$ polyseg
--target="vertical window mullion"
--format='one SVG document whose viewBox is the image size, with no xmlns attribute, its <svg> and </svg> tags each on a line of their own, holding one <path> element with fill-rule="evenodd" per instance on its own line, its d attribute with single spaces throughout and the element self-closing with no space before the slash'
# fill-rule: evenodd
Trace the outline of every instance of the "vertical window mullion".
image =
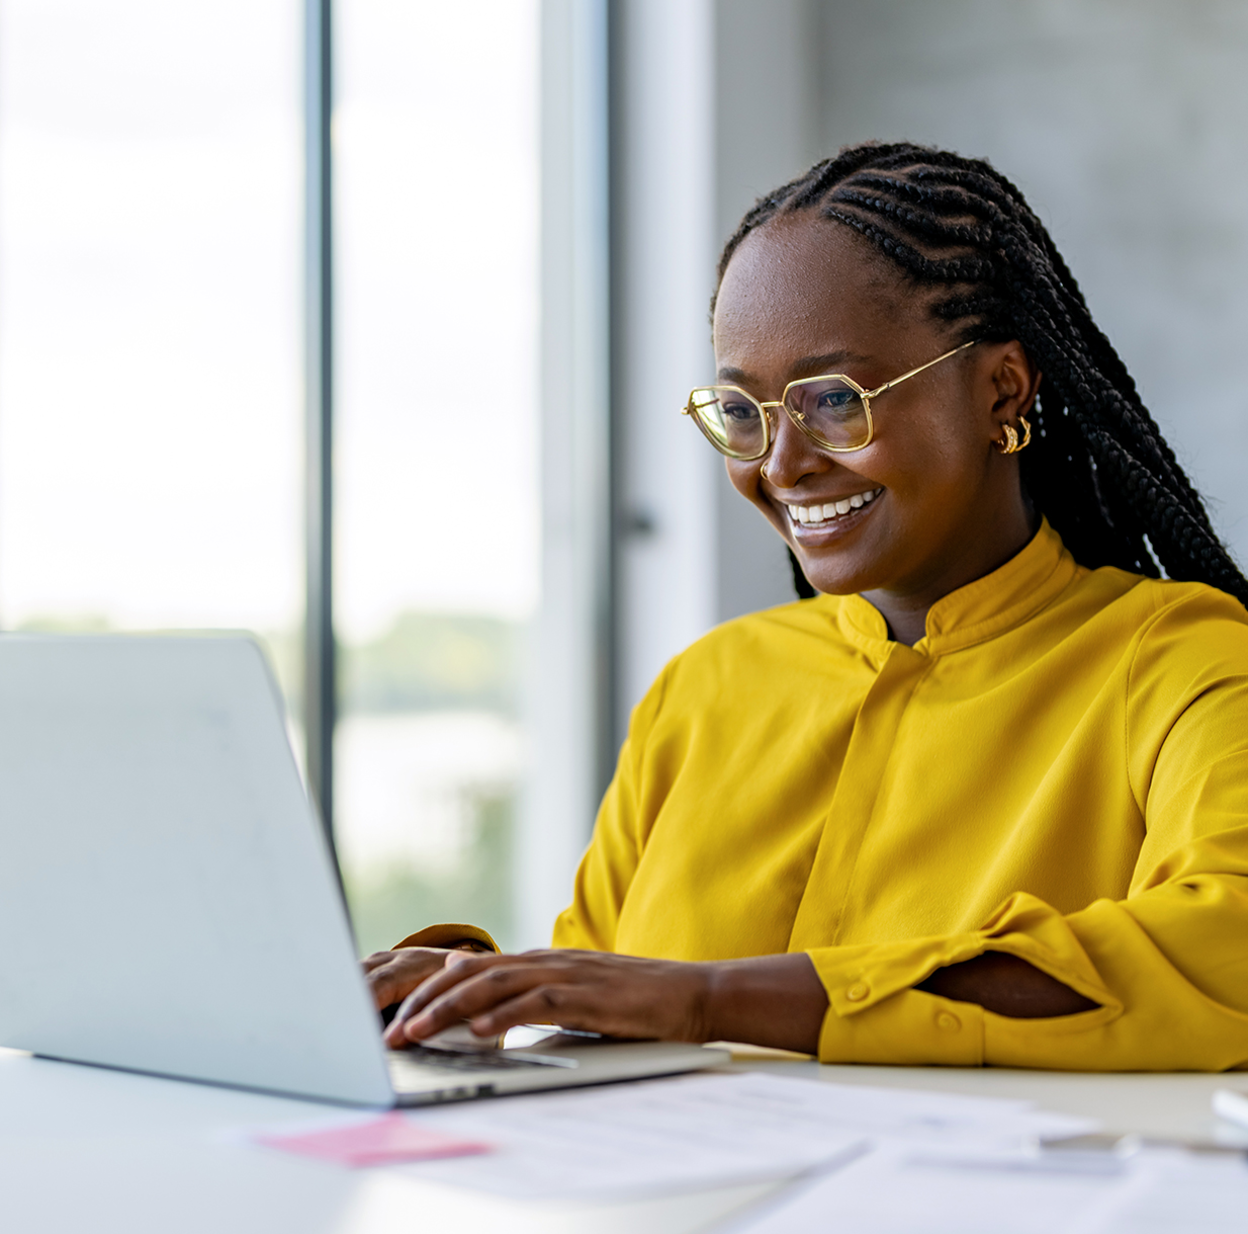
<svg viewBox="0 0 1248 1234">
<path fill-rule="evenodd" d="M 336 660 L 333 622 L 332 483 L 333 393 L 332 172 L 330 129 L 332 102 L 332 0 L 305 0 L 305 215 L 306 583 L 306 609 L 304 639 L 304 717 L 306 728 L 306 765 L 309 788 L 320 808 L 327 835 L 333 846 L 333 741 L 336 710 Z"/>
</svg>

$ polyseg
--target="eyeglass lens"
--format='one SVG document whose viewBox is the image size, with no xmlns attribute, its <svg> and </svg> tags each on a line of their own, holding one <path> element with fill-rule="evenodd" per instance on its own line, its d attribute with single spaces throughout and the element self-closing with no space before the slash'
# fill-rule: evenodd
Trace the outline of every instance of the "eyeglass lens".
<svg viewBox="0 0 1248 1234">
<path fill-rule="evenodd" d="M 825 445 L 841 450 L 858 448 L 866 444 L 870 436 L 870 425 L 866 407 L 860 393 L 838 377 L 827 377 L 793 385 L 786 394 L 786 406 L 815 439 Z"/>
<path fill-rule="evenodd" d="M 866 444 L 870 436 L 869 418 L 863 400 L 857 391 L 837 377 L 827 377 L 793 385 L 787 392 L 786 407 L 817 443 L 839 450 L 854 449 Z M 762 406 L 742 391 L 727 387 L 708 387 L 693 391 L 690 406 L 712 443 L 723 453 L 740 458 L 756 458 L 762 454 L 766 441 Z"/>
<path fill-rule="evenodd" d="M 762 455 L 767 439 L 763 418 L 765 413 L 759 404 L 739 390 L 723 387 L 694 389 L 690 402 L 690 407 L 713 445 L 723 453 L 733 457 L 754 458 Z"/>
</svg>

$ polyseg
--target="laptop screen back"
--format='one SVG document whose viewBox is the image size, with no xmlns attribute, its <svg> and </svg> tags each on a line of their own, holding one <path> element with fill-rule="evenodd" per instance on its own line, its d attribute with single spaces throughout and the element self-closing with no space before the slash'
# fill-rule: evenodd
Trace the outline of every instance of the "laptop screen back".
<svg viewBox="0 0 1248 1234">
<path fill-rule="evenodd" d="M 361 979 L 327 843 L 304 793 L 288 743 L 279 696 L 258 645 L 248 637 L 182 636 L 126 637 L 4 635 L 0 645 L 0 1044 L 78 1061 L 346 1101 L 387 1104 L 392 1100 L 375 1016 Z"/>
</svg>

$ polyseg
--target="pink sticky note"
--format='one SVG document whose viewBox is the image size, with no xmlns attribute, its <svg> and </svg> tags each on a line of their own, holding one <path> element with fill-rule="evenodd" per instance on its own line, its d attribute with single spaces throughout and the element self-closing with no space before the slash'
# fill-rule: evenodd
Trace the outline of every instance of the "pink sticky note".
<svg viewBox="0 0 1248 1234">
<path fill-rule="evenodd" d="M 419 1126 L 395 1111 L 366 1122 L 305 1133 L 256 1136 L 256 1143 L 312 1157 L 357 1167 L 486 1153 L 493 1150 L 493 1146 L 483 1142 L 460 1139 Z"/>
</svg>

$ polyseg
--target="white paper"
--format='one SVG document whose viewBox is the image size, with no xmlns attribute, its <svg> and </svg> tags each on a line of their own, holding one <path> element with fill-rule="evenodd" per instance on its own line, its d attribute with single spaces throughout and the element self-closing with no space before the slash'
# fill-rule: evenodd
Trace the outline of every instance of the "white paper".
<svg viewBox="0 0 1248 1234">
<path fill-rule="evenodd" d="M 784 1178 L 814 1166 L 853 1156 L 868 1146 L 863 1134 L 825 1121 L 801 1091 L 787 1092 L 790 1081 L 768 1083 L 761 1075 L 683 1077 L 467 1103 L 411 1115 L 419 1123 L 446 1132 L 494 1143 L 487 1168 L 460 1169 L 468 1160 L 420 1163 L 401 1168 L 420 1177 L 520 1198 L 615 1199 Z"/>
<path fill-rule="evenodd" d="M 721 1234 L 822 1234 L 825 1230 L 857 1234 L 1051 1234 L 1240 1234 L 1248 1227 L 1248 1170 L 1240 1157 L 1202 1157 L 1172 1150 L 1146 1151 L 1127 1159 L 1033 1152 L 916 1151 L 912 1145 L 890 1143 L 834 1174 L 801 1183 L 721 1227 Z"/>
<path fill-rule="evenodd" d="M 1216 1234 L 1242 1234 L 1248 1227 L 1248 1164 L 1241 1155 L 1200 1154 L 1169 1151 L 1142 1153 L 1129 1186 L 1116 1190 L 1109 1201 L 1071 1234 Z"/>
<path fill-rule="evenodd" d="M 832 1084 L 757 1073 L 700 1075 L 460 1104 L 409 1116 L 435 1129 L 496 1144 L 498 1150 L 486 1157 L 439 1161 L 400 1167 L 426 1178 L 516 1197 L 539 1198 L 615 1199 L 663 1192 L 781 1179 L 855 1158 L 883 1137 L 901 1137 L 911 1144 L 1015 1144 L 1040 1134 L 1074 1134 L 1091 1129 L 1090 1122 L 1036 1112 L 1025 1102 Z"/>
</svg>

